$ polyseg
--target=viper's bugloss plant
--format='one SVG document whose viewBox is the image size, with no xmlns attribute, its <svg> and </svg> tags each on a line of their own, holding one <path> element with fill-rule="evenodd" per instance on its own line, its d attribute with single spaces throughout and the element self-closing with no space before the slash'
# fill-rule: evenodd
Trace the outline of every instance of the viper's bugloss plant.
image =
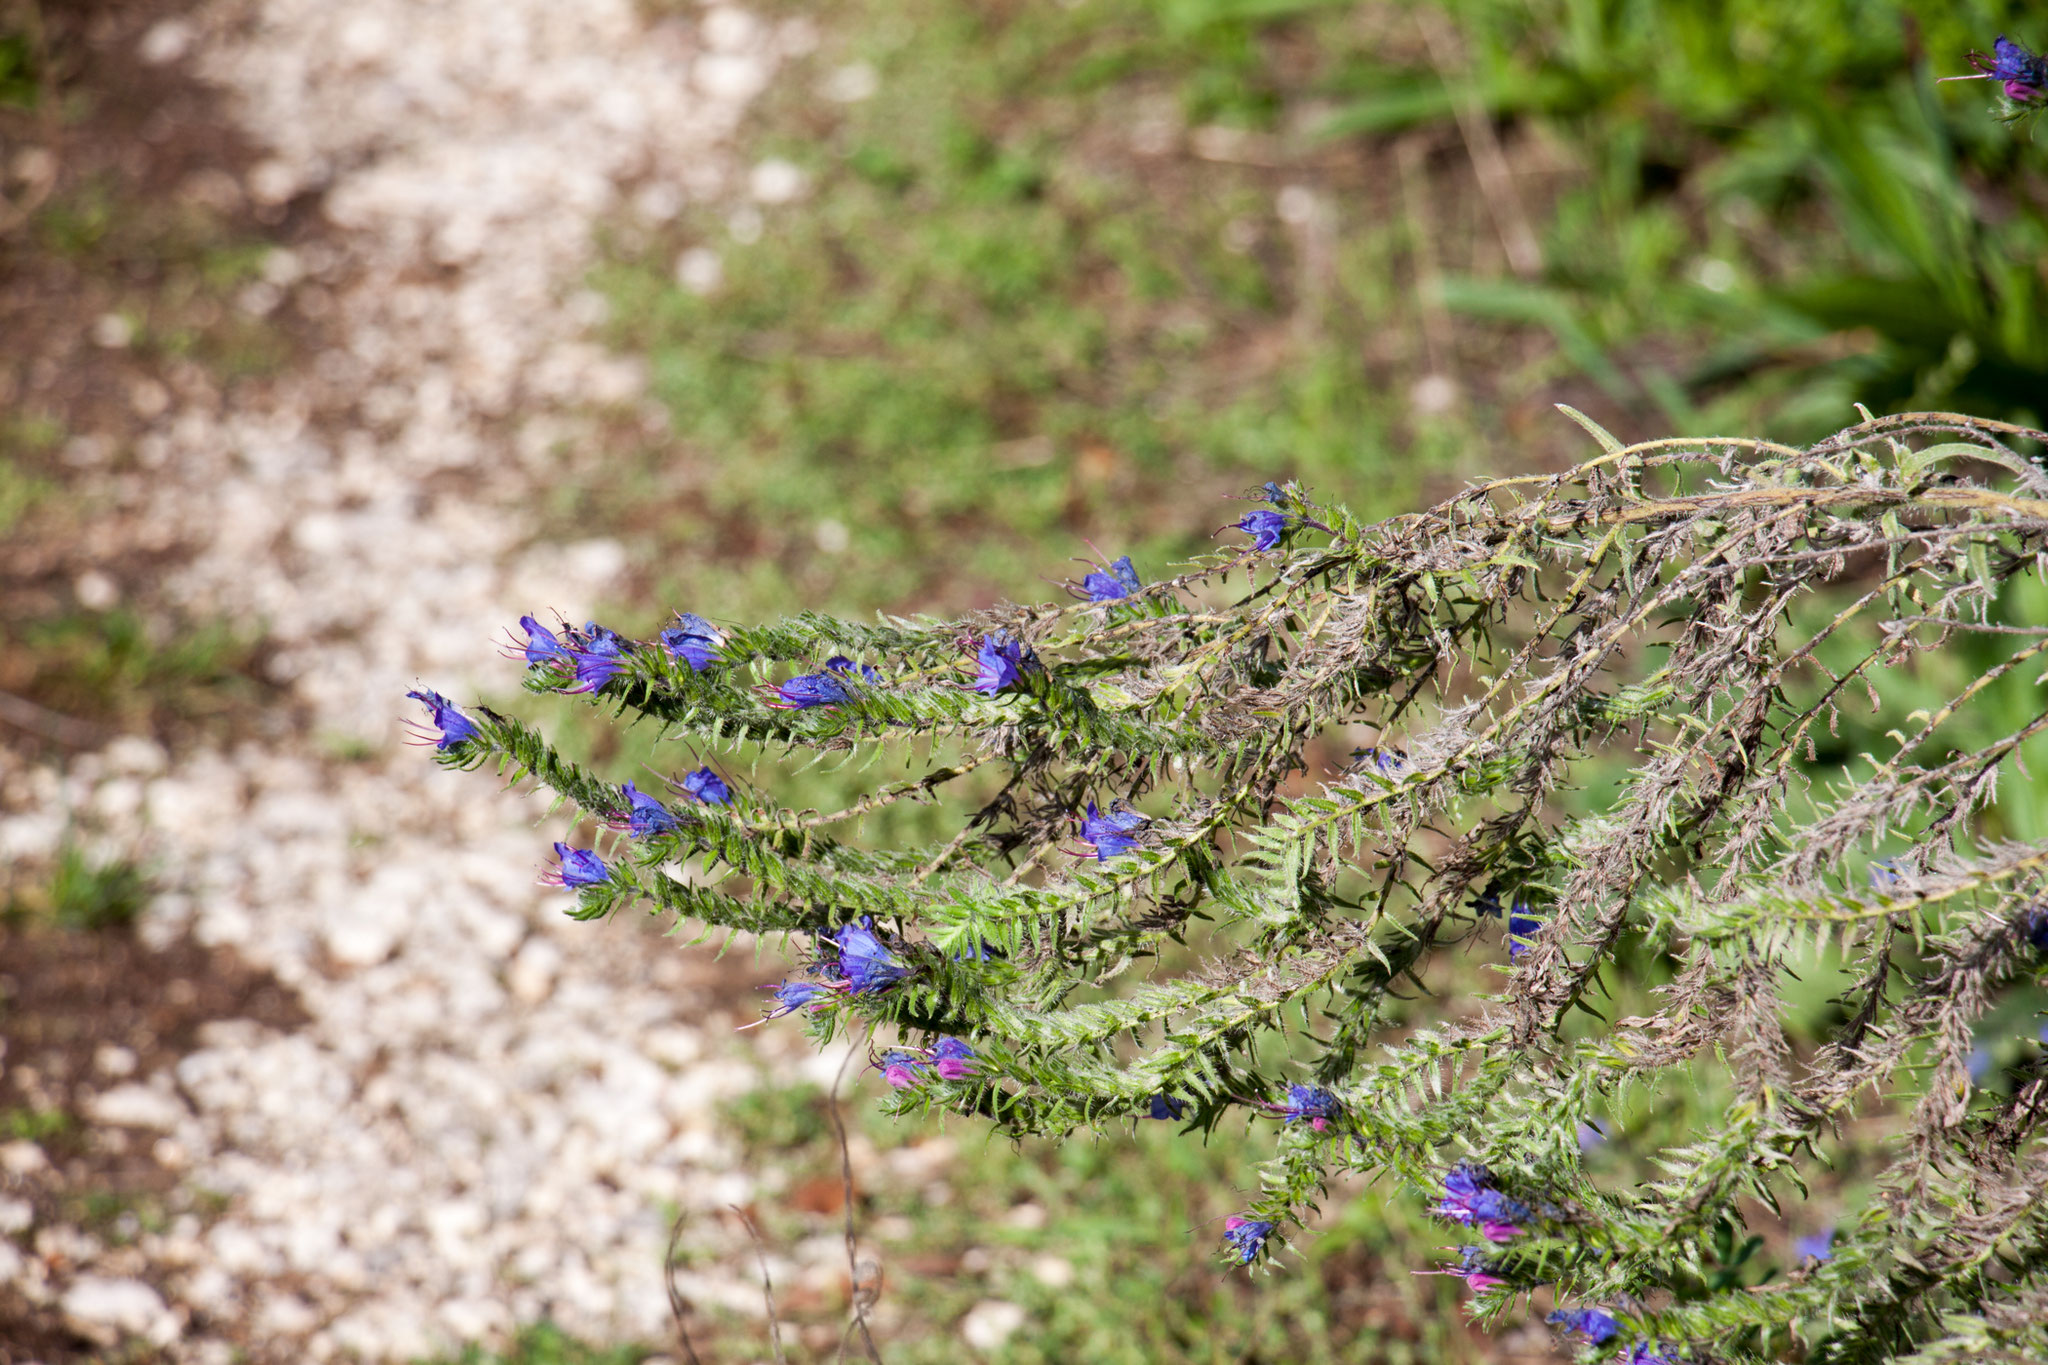
<svg viewBox="0 0 2048 1365">
<path fill-rule="evenodd" d="M 1269 490 L 1252 545 L 1213 551 L 1176 575 L 1092 584 L 1065 603 L 1005 606 L 957 620 L 695 622 L 685 648 L 525 628 L 528 687 L 649 721 L 694 751 L 889 758 L 914 769 L 834 813 L 778 809 L 775 773 L 758 770 L 744 802 L 666 805 L 560 756 L 532 725 L 425 693 L 443 764 L 530 776 L 618 834 L 591 879 L 561 863 L 582 919 L 638 904 L 703 930 L 766 935 L 810 963 L 809 979 L 779 984 L 768 1014 L 816 1039 L 866 1041 L 901 1116 L 946 1109 L 1011 1136 L 1125 1131 L 1136 1120 L 1180 1121 L 1191 1142 L 1220 1123 L 1266 1120 L 1274 1151 L 1225 1227 L 1218 1259 L 1246 1267 L 1313 1240 L 1313 1215 L 1340 1179 L 1380 1177 L 1441 1218 L 1480 1320 L 1552 1313 L 1599 1357 L 1643 1362 L 1940 1360 L 2038 1350 L 2048 1309 L 2048 1081 L 2033 1053 L 1971 1080 L 1971 1049 L 2005 1047 L 1991 1023 L 2041 977 L 2048 954 L 2048 830 L 2023 821 L 2021 746 L 2048 730 L 2048 479 L 2029 458 L 2043 432 L 1940 413 L 1869 420 L 1804 450 L 1751 439 L 1667 439 L 1626 446 L 1580 417 L 1602 452 L 1575 470 L 1485 481 L 1429 510 L 1370 525 L 1292 485 Z M 1689 1137 L 1641 1155 L 1656 1171 L 1638 1184 L 1602 1176 L 1631 1135 L 1615 1113 L 1712 1084 L 1727 1101 Z M 1890 1144 L 1866 1209 L 1797 1206 L 1849 1127 Z M 861 847 L 862 816 L 907 801 L 951 811 L 951 836 L 914 847 Z M 1817 960 L 1840 967 L 1839 1011 L 1808 1033 L 1791 1029 L 1785 997 Z M 1828 1222 L 1838 1235 L 1761 1279 L 1750 1262 L 1773 1212 L 1775 1246 Z"/>
</svg>

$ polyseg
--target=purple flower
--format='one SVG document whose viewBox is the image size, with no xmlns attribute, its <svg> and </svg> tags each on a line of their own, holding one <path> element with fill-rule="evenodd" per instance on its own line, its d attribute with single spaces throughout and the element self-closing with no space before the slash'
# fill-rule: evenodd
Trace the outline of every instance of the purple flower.
<svg viewBox="0 0 2048 1365">
<path fill-rule="evenodd" d="M 723 806 L 730 803 L 731 796 L 729 787 L 716 772 L 706 765 L 684 776 L 678 785 L 681 791 L 694 800 L 706 804 Z"/>
<path fill-rule="evenodd" d="M 1535 915 L 1527 904 L 1518 900 L 1511 904 L 1506 915 L 1510 960 L 1518 959 L 1531 946 L 1527 940 L 1543 928 L 1544 921 Z M 1472 908 L 1482 917 L 1498 917 L 1502 915 L 1502 908 L 1496 895 L 1490 892 L 1474 900 Z"/>
<path fill-rule="evenodd" d="M 911 974 L 911 970 L 872 932 L 872 921 L 864 917 L 863 921 L 851 922 L 841 927 L 830 937 L 837 950 L 839 975 L 845 978 L 851 991 L 857 994 L 881 992 Z"/>
<path fill-rule="evenodd" d="M 1305 1120 L 1318 1132 L 1325 1131 L 1332 1120 L 1342 1113 L 1341 1103 L 1331 1092 L 1320 1087 L 1298 1084 L 1289 1086 L 1289 1100 L 1279 1111 L 1283 1116 L 1283 1122 L 1289 1124 Z"/>
<path fill-rule="evenodd" d="M 1288 507 L 1292 499 L 1286 489 L 1276 481 L 1268 480 L 1261 485 L 1258 495 L 1261 499 L 1270 503 L 1275 507 L 1284 510 Z"/>
<path fill-rule="evenodd" d="M 629 804 L 624 826 L 634 838 L 643 838 L 674 832 L 680 828 L 681 821 L 655 798 L 637 790 L 630 780 L 621 788 Z"/>
<path fill-rule="evenodd" d="M 1397 777 L 1408 768 L 1407 754 L 1399 749 L 1368 746 L 1352 750 L 1351 756 L 1352 762 L 1348 771 L 1355 772 L 1370 768 L 1387 777 Z"/>
<path fill-rule="evenodd" d="M 976 1073 L 977 1067 L 976 1055 L 971 1047 L 962 1040 L 954 1037 L 943 1037 L 934 1045 L 932 1052 L 936 1062 L 936 1071 L 944 1079 L 951 1081 L 967 1080 Z"/>
<path fill-rule="evenodd" d="M 776 688 L 779 703 L 770 703 L 780 709 L 804 709 L 812 707 L 838 705 L 851 700 L 851 693 L 838 678 L 826 673 L 797 675 Z"/>
<path fill-rule="evenodd" d="M 1903 877 L 1895 861 L 1890 859 L 1878 859 L 1871 862 L 1868 869 L 1868 880 L 1872 888 L 1882 892 L 1887 892 L 1900 887 Z"/>
<path fill-rule="evenodd" d="M 580 646 L 564 648 L 564 653 L 573 665 L 576 684 L 560 689 L 569 694 L 592 693 L 598 691 L 615 677 L 622 666 L 626 643 L 614 632 L 609 631 L 593 622 L 586 629 L 585 636 Z"/>
<path fill-rule="evenodd" d="M 1005 632 L 997 632 L 984 638 L 980 644 L 977 656 L 978 674 L 970 689 L 991 695 L 1021 683 L 1027 669 L 1035 666 L 1036 660 L 1020 642 L 1012 639 Z"/>
<path fill-rule="evenodd" d="M 778 1018 L 804 1008 L 823 1008 L 830 1002 L 831 992 L 829 987 L 813 983 L 785 981 L 772 988 L 762 988 L 773 990 L 775 1003 L 764 1012 L 763 1020 Z"/>
<path fill-rule="evenodd" d="M 1639 1340 L 1632 1345 L 1629 1355 L 1622 1361 L 1620 1365 L 1680 1365 L 1677 1357 L 1665 1354 L 1668 1349 L 1662 1342 L 1655 1343 Z"/>
<path fill-rule="evenodd" d="M 1832 1245 L 1835 1235 L 1834 1229 L 1830 1226 L 1815 1234 L 1800 1238 L 1795 1243 L 1795 1254 L 1802 1259 L 1810 1258 L 1817 1261 L 1829 1261 L 1832 1257 Z"/>
<path fill-rule="evenodd" d="M 1233 1249 L 1240 1264 L 1250 1264 L 1264 1252 L 1266 1242 L 1276 1227 L 1274 1222 L 1262 1220 L 1255 1220 L 1233 1214 L 1225 1220 L 1224 1240 Z"/>
<path fill-rule="evenodd" d="M 842 655 L 835 655 L 826 662 L 825 672 L 797 675 L 776 688 L 779 702 L 770 704 L 780 709 L 802 709 L 811 707 L 843 704 L 853 700 L 854 692 L 840 677 L 855 668 L 853 661 Z M 872 667 L 859 666 L 859 675 L 870 684 L 882 681 Z"/>
<path fill-rule="evenodd" d="M 2018 922 L 2021 933 L 2036 951 L 2048 954 L 2048 906 L 2037 906 L 2023 912 Z"/>
<path fill-rule="evenodd" d="M 1088 805 L 1081 826 L 1081 838 L 1094 846 L 1098 862 L 1132 851 L 1138 844 L 1133 832 L 1148 822 L 1149 818 L 1137 812 L 1113 806 L 1111 813 L 1103 814 L 1092 800 Z"/>
<path fill-rule="evenodd" d="M 926 1058 L 912 1051 L 901 1049 L 891 1049 L 884 1052 L 877 1064 L 886 1083 L 896 1089 L 904 1089 L 916 1085 L 920 1079 L 919 1072 L 931 1066 L 931 1062 Z"/>
<path fill-rule="evenodd" d="M 557 841 L 553 846 L 560 865 L 543 873 L 542 881 L 547 884 L 575 888 L 603 883 L 609 879 L 609 872 L 601 858 L 593 851 L 574 848 Z"/>
<path fill-rule="evenodd" d="M 1992 55 L 1975 52 L 1969 53 L 1969 59 L 1977 73 L 1972 75 L 1941 78 L 1945 80 L 1991 79 L 2000 82 L 2007 98 L 2018 104 L 2024 105 L 2048 99 L 2048 59 L 2001 35 L 1995 41 Z"/>
<path fill-rule="evenodd" d="M 677 624 L 662 631 L 659 639 L 674 658 L 685 663 L 694 671 L 701 671 L 722 662 L 716 651 L 724 642 L 724 636 L 712 624 L 700 616 L 688 612 L 679 614 Z"/>
<path fill-rule="evenodd" d="M 1606 1142 L 1606 1136 L 1597 1125 L 1581 1120 L 1577 1125 L 1577 1144 L 1582 1155 L 1588 1154 Z"/>
<path fill-rule="evenodd" d="M 535 617 L 521 616 L 519 623 L 527 635 L 523 648 L 524 660 L 529 667 L 539 666 L 558 659 L 569 659 L 569 651 L 563 646 L 554 632 L 539 623 Z"/>
<path fill-rule="evenodd" d="M 1280 512 L 1262 509 L 1248 512 L 1230 527 L 1223 528 L 1243 531 L 1252 537 L 1252 549 L 1262 552 L 1270 551 L 1278 547 L 1289 528 L 1288 518 Z"/>
<path fill-rule="evenodd" d="M 1612 1317 L 1601 1310 L 1590 1308 L 1551 1312 L 1547 1320 L 1567 1331 L 1581 1335 L 1594 1345 L 1602 1345 L 1619 1333 L 1619 1326 Z"/>
<path fill-rule="evenodd" d="M 834 655 L 826 661 L 825 668 L 834 673 L 845 674 L 855 670 L 854 661 L 843 655 Z M 857 670 L 860 677 L 869 684 L 877 684 L 882 680 L 876 670 L 866 665 L 859 665 Z"/>
<path fill-rule="evenodd" d="M 446 752 L 455 746 L 476 738 L 478 732 L 474 723 L 445 697 L 431 690 L 411 690 L 406 695 L 421 702 L 429 708 L 431 724 L 439 731 L 438 736 L 430 736 L 434 741 L 437 751 Z"/>
<path fill-rule="evenodd" d="M 1150 1101 L 1148 1118 L 1155 1120 L 1178 1120 L 1183 1117 L 1186 1105 L 1184 1100 L 1162 1093 L 1153 1096 Z"/>
<path fill-rule="evenodd" d="M 1522 1231 L 1521 1224 L 1531 1216 L 1526 1206 L 1508 1197 L 1497 1188 L 1485 1166 L 1461 1161 L 1446 1174 L 1444 1196 L 1432 1211 L 1438 1215 L 1468 1226 L 1477 1226 L 1489 1241 L 1499 1242 L 1508 1240 Z"/>
<path fill-rule="evenodd" d="M 1487 1256 L 1489 1249 L 1481 1246 L 1462 1246 L 1456 1248 L 1460 1259 L 1458 1265 L 1435 1270 L 1414 1272 L 1420 1274 L 1448 1274 L 1462 1279 L 1475 1291 L 1484 1291 L 1506 1285 L 1508 1281 L 1503 1277 L 1494 1273 Z"/>
<path fill-rule="evenodd" d="M 1112 562 L 1108 572 L 1091 572 L 1082 579 L 1082 590 L 1090 601 L 1103 602 L 1123 599 L 1138 591 L 1141 583 L 1129 556 L 1123 556 Z"/>
<path fill-rule="evenodd" d="M 1966 1073 L 1974 1084 L 1981 1084 L 1992 1068 L 1993 1058 L 1987 1047 L 1981 1043 L 1976 1043 L 1966 1057 L 1965 1062 Z"/>
</svg>

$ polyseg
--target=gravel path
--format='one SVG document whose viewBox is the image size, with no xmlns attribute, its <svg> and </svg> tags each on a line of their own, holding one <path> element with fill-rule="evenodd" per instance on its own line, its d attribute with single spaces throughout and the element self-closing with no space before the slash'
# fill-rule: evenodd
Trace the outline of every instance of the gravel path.
<svg viewBox="0 0 2048 1365">
<path fill-rule="evenodd" d="M 209 1026 L 202 1048 L 156 1074 L 110 1075 L 90 1111 L 96 1123 L 139 1135 L 192 1188 L 224 1196 L 224 1213 L 204 1226 L 191 1217 L 116 1254 L 79 1233 L 25 1256 L 0 1239 L 0 1273 L 92 1335 L 140 1333 L 190 1360 L 226 1360 L 229 1338 L 260 1358 L 401 1360 L 546 1317 L 598 1341 L 666 1336 L 662 1204 L 710 1212 L 752 1198 L 756 1183 L 712 1125 L 716 1102 L 752 1087 L 770 1031 L 735 1042 L 732 974 L 636 925 L 575 926 L 534 878 L 551 832 L 538 803 L 496 793 L 488 778 L 443 773 L 397 740 L 403 692 L 423 680 L 463 697 L 512 684 L 488 645 L 522 611 L 552 608 L 580 621 L 625 565 L 616 543 L 534 544 L 525 508 L 546 492 L 562 447 L 647 408 L 639 368 L 591 340 L 603 303 L 581 288 L 598 220 L 626 212 L 657 218 L 746 182 L 725 148 L 743 111 L 808 35 L 731 9 L 680 10 L 652 25 L 629 0 L 257 0 L 162 24 L 143 43 L 150 59 L 186 62 L 230 94 L 247 136 L 268 151 L 242 188 L 257 203 L 317 196 L 326 246 L 272 257 L 263 284 L 280 296 L 317 290 L 332 342 L 252 406 L 173 406 L 138 452 L 157 471 L 156 510 L 202 550 L 165 585 L 195 611 L 264 625 L 307 726 L 292 737 L 179 759 L 135 739 L 31 778 L 45 799 L 0 821 L 0 851 L 46 855 L 72 824 L 147 860 L 168 890 L 146 914 L 145 936 L 228 946 L 296 991 L 311 1023 L 284 1033 L 243 1020 Z M 760 1311 L 743 1243 L 706 1218 L 694 1223 L 725 1257 L 688 1279 L 693 1298 Z M 20 1176 L 37 1158 L 18 1143 L 0 1152 Z"/>
</svg>

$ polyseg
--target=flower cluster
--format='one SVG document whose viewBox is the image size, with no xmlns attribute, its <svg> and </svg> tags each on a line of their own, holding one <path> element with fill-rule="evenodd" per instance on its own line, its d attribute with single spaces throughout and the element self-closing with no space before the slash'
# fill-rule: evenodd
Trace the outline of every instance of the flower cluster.
<svg viewBox="0 0 2048 1365">
<path fill-rule="evenodd" d="M 1467 1226 L 1475 1226 L 1491 1242 L 1504 1242 L 1520 1234 L 1533 1216 L 1530 1208 L 1500 1191 L 1486 1167 L 1472 1162 L 1460 1162 L 1445 1176 L 1443 1196 L 1433 1210 L 1437 1215 Z"/>
</svg>

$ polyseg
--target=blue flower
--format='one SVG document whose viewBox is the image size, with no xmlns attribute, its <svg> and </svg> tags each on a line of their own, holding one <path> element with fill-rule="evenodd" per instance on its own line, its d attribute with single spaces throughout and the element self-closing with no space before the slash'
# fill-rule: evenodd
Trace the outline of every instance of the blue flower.
<svg viewBox="0 0 2048 1365">
<path fill-rule="evenodd" d="M 1397 777 L 1408 768 L 1407 754 L 1399 749 L 1368 746 L 1352 750 L 1351 756 L 1352 762 L 1346 771 L 1357 772 L 1370 768 L 1389 778 Z"/>
<path fill-rule="evenodd" d="M 847 703 L 854 699 L 854 692 L 840 676 L 854 669 L 853 661 L 842 655 L 835 655 L 826 662 L 824 672 L 800 675 L 792 678 L 777 688 L 779 703 L 770 703 L 781 709 L 798 709 Z M 872 667 L 862 665 L 859 669 L 860 676 L 869 683 L 877 683 L 882 680 Z"/>
<path fill-rule="evenodd" d="M 1280 1110 L 1285 1124 L 1306 1121 L 1318 1132 L 1326 1130 L 1331 1120 L 1341 1116 L 1342 1106 L 1336 1096 L 1327 1090 L 1316 1086 L 1294 1084 L 1289 1087 L 1289 1100 Z"/>
<path fill-rule="evenodd" d="M 542 880 L 548 884 L 576 888 L 603 883 L 609 879 L 609 872 L 603 861 L 594 851 L 574 848 L 558 841 L 553 846 L 560 866 L 545 873 Z"/>
<path fill-rule="evenodd" d="M 1868 880 L 1872 888 L 1882 892 L 1887 892 L 1899 887 L 1903 880 L 1903 875 L 1893 859 L 1878 859 L 1871 862 L 1868 869 Z"/>
<path fill-rule="evenodd" d="M 851 922 L 840 927 L 831 937 L 838 956 L 837 970 L 854 994 L 863 994 L 884 991 L 912 973 L 910 969 L 872 932 L 872 920 L 864 917 L 862 921 Z"/>
<path fill-rule="evenodd" d="M 876 1065 L 882 1070 L 883 1080 L 893 1088 L 903 1089 L 915 1086 L 920 1078 L 919 1072 L 932 1066 L 931 1061 L 915 1052 L 903 1049 L 891 1049 L 884 1052 Z"/>
<path fill-rule="evenodd" d="M 693 799 L 705 804 L 722 806 L 730 803 L 731 796 L 729 787 L 716 772 L 707 765 L 684 776 L 678 785 L 683 792 Z"/>
<path fill-rule="evenodd" d="M 1522 1231 L 1521 1224 L 1531 1217 L 1530 1209 L 1499 1191 L 1486 1167 L 1470 1162 L 1460 1162 L 1447 1173 L 1444 1184 L 1444 1195 L 1431 1212 L 1468 1226 L 1478 1226 L 1489 1241 L 1507 1241 Z"/>
<path fill-rule="evenodd" d="M 524 660 L 529 667 L 540 666 L 558 659 L 566 660 L 571 656 L 553 631 L 542 625 L 533 616 L 521 616 L 519 623 L 528 637 L 523 647 Z"/>
<path fill-rule="evenodd" d="M 1153 1095 L 1150 1101 L 1148 1117 L 1154 1120 L 1178 1120 L 1183 1117 L 1186 1106 L 1185 1101 L 1164 1093 Z"/>
<path fill-rule="evenodd" d="M 992 695 L 1022 682 L 1025 672 L 1036 664 L 1036 660 L 1020 642 L 999 631 L 984 638 L 980 644 L 977 656 L 978 674 L 970 689 Z"/>
<path fill-rule="evenodd" d="M 936 1071 L 943 1079 L 955 1081 L 971 1078 L 977 1070 L 976 1055 L 971 1047 L 961 1039 L 949 1036 L 941 1038 L 932 1049 Z"/>
<path fill-rule="evenodd" d="M 1113 808 L 1109 814 L 1101 813 L 1093 801 L 1088 804 L 1081 826 L 1081 838 L 1094 846 L 1098 862 L 1132 851 L 1138 844 L 1133 832 L 1148 822 L 1149 818 L 1135 811 Z"/>
<path fill-rule="evenodd" d="M 1660 1342 L 1655 1343 L 1639 1340 L 1632 1345 L 1629 1355 L 1622 1360 L 1621 1365 L 1679 1365 L 1678 1357 L 1664 1353 L 1673 1349 Z"/>
<path fill-rule="evenodd" d="M 637 790 L 630 779 L 621 789 L 628 802 L 626 828 L 633 837 L 642 838 L 675 832 L 681 827 L 681 821 L 655 798 Z"/>
<path fill-rule="evenodd" d="M 679 613 L 678 623 L 662 631 L 659 638 L 674 658 L 685 663 L 694 671 L 700 671 L 723 662 L 716 651 L 724 642 L 723 634 L 707 620 L 692 613 Z"/>
<path fill-rule="evenodd" d="M 1531 948 L 1528 940 L 1543 928 L 1544 921 L 1533 913 L 1533 909 L 1523 902 L 1517 900 L 1511 903 L 1506 916 L 1510 960 L 1516 959 Z M 1501 917 L 1502 909 L 1497 895 L 1490 892 L 1475 899 L 1472 908 L 1482 917 Z"/>
<path fill-rule="evenodd" d="M 2000 82 L 2007 98 L 2022 106 L 2048 99 L 2048 59 L 2001 35 L 1996 39 L 1992 55 L 1975 52 L 1968 54 L 1977 74 L 1943 78 L 1947 80 L 1989 79 Z"/>
<path fill-rule="evenodd" d="M 1593 1345 L 1604 1344 L 1618 1334 L 1619 1326 L 1611 1316 L 1600 1310 L 1591 1308 L 1572 1309 L 1551 1312 L 1547 1320 L 1567 1331 L 1582 1335 Z"/>
<path fill-rule="evenodd" d="M 445 697 L 431 690 L 411 690 L 406 695 L 421 702 L 429 708 L 431 723 L 440 733 L 433 737 L 437 751 L 444 752 L 477 737 L 476 725 Z"/>
<path fill-rule="evenodd" d="M 2036 906 L 2022 913 L 2018 922 L 2021 933 L 2036 951 L 2048 954 L 2048 906 Z"/>
<path fill-rule="evenodd" d="M 1266 1242 L 1277 1226 L 1271 1221 L 1249 1219 L 1238 1214 L 1226 1218 L 1224 1240 L 1233 1249 L 1240 1264 L 1250 1264 L 1264 1252 Z"/>
<path fill-rule="evenodd" d="M 1268 510 L 1257 510 L 1247 513 L 1230 527 L 1244 532 L 1252 537 L 1252 549 L 1262 552 L 1270 551 L 1278 547 L 1289 528 L 1288 518 L 1280 512 Z"/>
<path fill-rule="evenodd" d="M 854 671 L 856 667 L 853 660 L 843 655 L 834 655 L 826 661 L 825 668 L 833 672 L 843 674 Z M 860 677 L 869 684 L 877 684 L 883 681 L 875 669 L 867 665 L 859 665 L 857 670 Z"/>
<path fill-rule="evenodd" d="M 764 1019 L 778 1018 L 807 1007 L 820 1008 L 830 1002 L 831 988 L 820 984 L 785 981 L 772 988 L 775 1002 L 764 1014 Z"/>
<path fill-rule="evenodd" d="M 1495 1272 L 1495 1267 L 1489 1258 L 1489 1248 L 1478 1246 L 1463 1246 L 1454 1249 L 1459 1253 L 1459 1264 L 1453 1267 L 1414 1272 L 1418 1274 L 1445 1274 L 1461 1278 L 1475 1291 L 1481 1292 L 1506 1285 L 1508 1280 Z"/>
<path fill-rule="evenodd" d="M 1976 1043 L 1966 1057 L 1965 1062 L 1966 1071 L 1972 1083 L 1981 1084 L 1992 1068 L 1993 1058 L 1989 1050 L 1981 1043 Z"/>
<path fill-rule="evenodd" d="M 1110 564 L 1109 572 L 1091 572 L 1082 579 L 1082 590 L 1090 601 L 1103 602 L 1123 599 L 1139 591 L 1141 583 L 1129 556 L 1122 556 Z"/>
<path fill-rule="evenodd" d="M 1269 480 L 1263 483 L 1259 491 L 1259 496 L 1277 508 L 1284 510 L 1288 508 L 1292 499 L 1286 489 L 1276 481 Z"/>
<path fill-rule="evenodd" d="M 1795 1254 L 1802 1259 L 1810 1258 L 1817 1261 L 1827 1261 L 1832 1259 L 1832 1246 L 1835 1236 L 1834 1228 L 1828 1227 L 1817 1233 L 1798 1239 L 1795 1244 Z"/>
<path fill-rule="evenodd" d="M 572 694 L 596 692 L 613 679 L 623 665 L 623 656 L 628 646 L 618 635 L 592 622 L 587 627 L 582 641 L 579 646 L 565 648 L 564 653 L 574 666 L 575 684 L 560 690 Z"/>
</svg>

